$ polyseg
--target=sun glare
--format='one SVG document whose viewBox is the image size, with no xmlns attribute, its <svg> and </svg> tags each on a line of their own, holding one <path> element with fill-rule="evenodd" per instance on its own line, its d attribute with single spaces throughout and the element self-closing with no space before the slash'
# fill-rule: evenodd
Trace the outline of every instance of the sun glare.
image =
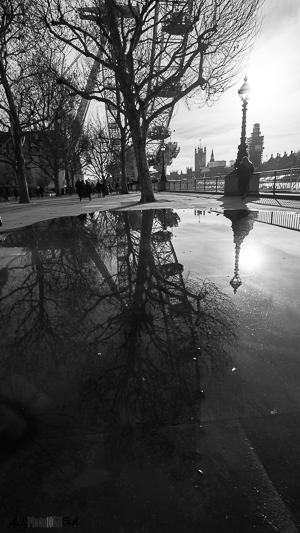
<svg viewBox="0 0 300 533">
<path fill-rule="evenodd" d="M 239 263 L 239 268 L 247 271 L 256 270 L 262 266 L 263 260 L 262 254 L 260 250 L 255 245 L 247 246 L 243 246 L 243 243 L 240 250 Z"/>
</svg>

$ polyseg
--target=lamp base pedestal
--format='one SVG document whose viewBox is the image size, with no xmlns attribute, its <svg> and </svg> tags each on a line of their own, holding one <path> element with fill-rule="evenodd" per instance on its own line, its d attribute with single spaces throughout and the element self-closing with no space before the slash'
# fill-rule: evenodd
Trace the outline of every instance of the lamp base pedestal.
<svg viewBox="0 0 300 533">
<path fill-rule="evenodd" d="M 234 170 L 225 176 L 225 181 L 224 196 L 240 196 L 240 193 L 238 189 L 238 183 L 237 174 L 236 170 Z"/>
<path fill-rule="evenodd" d="M 225 181 L 224 196 L 240 196 L 241 194 L 238 188 L 238 181 L 236 169 L 231 172 L 225 176 Z M 251 176 L 247 195 L 248 194 L 255 196 L 259 196 L 259 175 L 258 173 Z"/>
<path fill-rule="evenodd" d="M 166 181 L 159 181 L 157 185 L 158 185 L 158 192 L 161 192 L 166 191 Z"/>
</svg>

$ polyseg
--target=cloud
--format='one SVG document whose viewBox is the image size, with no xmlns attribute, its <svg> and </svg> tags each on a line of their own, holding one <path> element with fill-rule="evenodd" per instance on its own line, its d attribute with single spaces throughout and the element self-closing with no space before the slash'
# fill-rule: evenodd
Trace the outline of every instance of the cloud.
<svg viewBox="0 0 300 533">
<path fill-rule="evenodd" d="M 274 29 L 278 35 L 283 29 L 289 27 L 299 27 L 300 15 L 300 4 L 299 0 L 285 0 L 284 2 L 281 0 L 265 0 L 263 7 L 263 13 L 264 17 L 262 27 L 262 33 L 266 39 L 270 34 L 274 37 Z"/>
</svg>

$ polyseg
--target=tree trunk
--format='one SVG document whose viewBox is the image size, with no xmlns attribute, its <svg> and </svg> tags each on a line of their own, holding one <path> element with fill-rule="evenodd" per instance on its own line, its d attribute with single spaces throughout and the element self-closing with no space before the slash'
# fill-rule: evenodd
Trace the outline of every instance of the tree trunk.
<svg viewBox="0 0 300 533">
<path fill-rule="evenodd" d="M 11 126 L 12 138 L 16 164 L 15 168 L 17 176 L 19 191 L 19 203 L 30 203 L 26 179 L 26 170 L 22 143 L 21 128 L 17 111 L 14 99 L 4 65 L 2 60 L 0 58 L 0 80 L 3 86 L 7 101 L 9 111 Z"/>
<path fill-rule="evenodd" d="M 15 154 L 16 164 L 16 171 L 18 183 L 19 193 L 19 203 L 30 203 L 29 195 L 28 190 L 26 178 L 26 171 L 25 162 L 23 154 L 22 138 L 21 137 L 19 125 L 12 124 L 13 136 L 13 141 Z"/>
<path fill-rule="evenodd" d="M 140 121 L 139 114 L 136 110 L 135 105 L 128 101 L 126 107 L 129 125 L 132 137 L 133 146 L 135 155 L 141 191 L 141 196 L 140 203 L 146 203 L 155 202 L 156 200 L 153 191 L 146 153 L 146 139 L 142 132 Z"/>
<path fill-rule="evenodd" d="M 137 335 L 140 331 L 143 323 L 147 320 L 146 310 L 147 298 L 146 294 L 148 285 L 150 278 L 150 267 L 149 269 L 151 253 L 151 237 L 154 215 L 152 210 L 146 210 L 142 212 L 142 222 L 137 270 L 134 294 L 128 311 L 130 317 L 129 352 L 132 356 L 134 353 L 137 339 Z"/>
<path fill-rule="evenodd" d="M 128 194 L 127 178 L 126 173 L 126 156 L 125 158 L 126 152 L 126 139 L 121 138 L 121 146 L 120 157 L 121 177 L 121 194 Z M 121 132 L 121 136 L 122 138 L 122 134 Z"/>
</svg>

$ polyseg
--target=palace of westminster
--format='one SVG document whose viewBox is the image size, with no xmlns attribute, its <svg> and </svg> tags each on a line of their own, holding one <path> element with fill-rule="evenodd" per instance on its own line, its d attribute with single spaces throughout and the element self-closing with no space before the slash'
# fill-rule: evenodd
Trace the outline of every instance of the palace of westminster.
<svg viewBox="0 0 300 533">
<path fill-rule="evenodd" d="M 291 151 L 289 155 L 285 152 L 282 156 L 278 153 L 274 158 L 273 153 L 270 158 L 263 163 L 262 158 L 264 147 L 264 137 L 260 131 L 260 124 L 256 123 L 253 127 L 251 137 L 247 139 L 249 157 L 253 164 L 256 171 L 269 171 L 283 169 L 300 166 L 300 151 L 296 152 Z M 208 163 L 206 148 L 200 146 L 195 149 L 194 159 L 194 170 L 191 168 L 187 168 L 186 174 L 175 171 L 170 173 L 170 179 L 194 178 L 205 177 L 214 177 L 226 174 L 233 170 L 234 161 L 230 161 L 230 166 L 227 166 L 225 160 L 215 160 L 213 149 Z"/>
</svg>

